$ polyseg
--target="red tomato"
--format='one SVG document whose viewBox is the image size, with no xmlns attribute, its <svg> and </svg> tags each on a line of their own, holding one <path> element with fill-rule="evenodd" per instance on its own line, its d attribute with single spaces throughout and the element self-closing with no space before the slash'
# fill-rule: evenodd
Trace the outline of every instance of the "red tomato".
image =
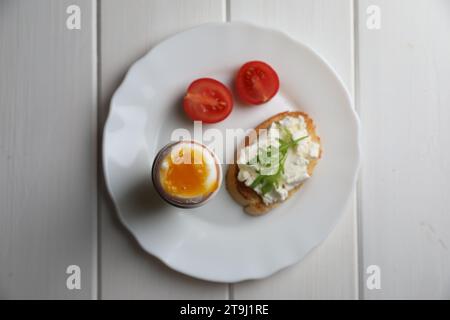
<svg viewBox="0 0 450 320">
<path fill-rule="evenodd" d="M 233 100 L 230 90 L 223 84 L 215 79 L 207 78 L 200 78 L 191 83 L 184 98 L 183 103 L 184 110 L 191 119 L 201 121 L 208 123 L 213 123 L 218 122 L 226 118 L 231 113 L 233 106 Z"/>
<path fill-rule="evenodd" d="M 278 92 L 279 86 L 279 79 L 277 74 L 271 66 L 261 61 L 251 61 L 244 64 L 239 71 L 236 78 L 236 89 L 239 96 L 244 102 L 256 105 L 264 103 L 268 101 Z"/>
</svg>

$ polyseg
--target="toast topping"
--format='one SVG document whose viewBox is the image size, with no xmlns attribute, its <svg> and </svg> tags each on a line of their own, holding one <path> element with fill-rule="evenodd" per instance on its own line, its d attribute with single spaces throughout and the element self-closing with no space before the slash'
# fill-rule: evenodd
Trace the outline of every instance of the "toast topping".
<svg viewBox="0 0 450 320">
<path fill-rule="evenodd" d="M 279 121 L 273 122 L 268 130 L 263 130 L 259 132 L 258 137 L 254 142 L 241 150 L 237 162 L 239 169 L 238 180 L 254 190 L 262 198 L 263 202 L 267 205 L 277 202 L 284 201 L 288 196 L 290 191 L 296 187 L 309 177 L 308 170 L 307 172 L 309 162 L 313 159 L 318 159 L 320 155 L 320 145 L 312 141 L 307 130 L 307 126 L 304 118 L 300 115 L 295 117 L 288 116 Z"/>
</svg>

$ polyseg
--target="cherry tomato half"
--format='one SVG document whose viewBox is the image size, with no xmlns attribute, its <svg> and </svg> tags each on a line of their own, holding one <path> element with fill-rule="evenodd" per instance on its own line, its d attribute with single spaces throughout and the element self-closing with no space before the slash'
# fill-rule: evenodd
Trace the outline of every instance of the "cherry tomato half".
<svg viewBox="0 0 450 320">
<path fill-rule="evenodd" d="M 191 83 L 183 100 L 183 105 L 185 113 L 193 120 L 202 121 L 206 123 L 213 123 L 218 122 L 226 118 L 231 113 L 233 106 L 233 100 L 230 90 L 223 84 L 215 79 L 207 78 L 200 78 Z"/>
<path fill-rule="evenodd" d="M 256 105 L 264 103 L 268 101 L 278 92 L 279 86 L 279 79 L 277 74 L 271 66 L 264 62 L 260 61 L 251 61 L 244 64 L 239 71 L 236 78 L 236 89 L 239 96 L 245 103 Z"/>
</svg>

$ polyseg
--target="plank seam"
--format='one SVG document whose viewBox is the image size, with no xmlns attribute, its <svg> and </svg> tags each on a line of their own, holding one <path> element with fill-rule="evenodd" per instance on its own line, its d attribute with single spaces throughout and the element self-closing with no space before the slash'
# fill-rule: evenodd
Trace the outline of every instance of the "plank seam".
<svg viewBox="0 0 450 320">
<path fill-rule="evenodd" d="M 101 196 L 104 191 L 103 185 L 102 162 L 102 125 L 103 119 L 102 115 L 101 94 L 101 0 L 96 0 L 96 51 L 97 57 L 96 61 L 97 91 L 97 158 L 97 284 L 97 294 L 95 298 L 98 300 L 102 300 L 102 280 L 101 273 L 102 265 L 101 254 L 102 250 L 101 241 L 102 236 L 101 229 L 102 226 L 101 221 Z"/>
<path fill-rule="evenodd" d="M 364 285 L 363 273 L 364 261 L 363 254 L 362 217 L 361 178 L 361 174 L 359 174 L 356 184 L 356 221 L 357 229 L 356 227 L 357 263 L 357 298 L 360 300 L 364 299 Z M 358 0 L 353 0 L 353 22 L 354 66 L 354 106 L 357 113 L 360 114 L 360 95 L 359 97 L 360 89 L 360 70 L 359 59 L 360 55 L 359 48 L 359 9 Z"/>
<path fill-rule="evenodd" d="M 225 22 L 230 22 L 231 20 L 231 0 L 225 0 Z"/>
</svg>

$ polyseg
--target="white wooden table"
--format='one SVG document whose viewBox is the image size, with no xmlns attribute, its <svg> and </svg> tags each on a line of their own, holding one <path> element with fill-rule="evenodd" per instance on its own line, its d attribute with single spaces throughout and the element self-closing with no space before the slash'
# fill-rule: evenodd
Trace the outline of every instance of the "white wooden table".
<svg viewBox="0 0 450 320">
<path fill-rule="evenodd" d="M 450 298 L 450 0 L 440 0 L 97 0 L 0 0 L 0 298 L 26 298 L 109 299 L 113 298 L 236 299 L 343 299 Z M 207 21 L 247 21 L 282 30 L 312 47 L 333 65 L 355 98 L 355 105 L 362 122 L 363 163 L 355 193 L 339 224 L 326 241 L 301 262 L 266 279 L 226 285 L 196 280 L 173 271 L 140 249 L 118 220 L 105 190 L 100 163 L 101 131 L 108 111 L 110 98 L 129 66 L 163 38 L 187 28 Z M 81 290 L 68 290 L 66 286 L 66 267 L 77 264 L 81 269 Z M 67 8 L 76 4 L 81 10 L 81 30 L 70 30 L 66 28 Z M 381 289 L 368 290 L 366 268 L 375 264 L 381 269 Z M 380 29 L 369 29 L 366 22 L 380 8 Z"/>
</svg>

